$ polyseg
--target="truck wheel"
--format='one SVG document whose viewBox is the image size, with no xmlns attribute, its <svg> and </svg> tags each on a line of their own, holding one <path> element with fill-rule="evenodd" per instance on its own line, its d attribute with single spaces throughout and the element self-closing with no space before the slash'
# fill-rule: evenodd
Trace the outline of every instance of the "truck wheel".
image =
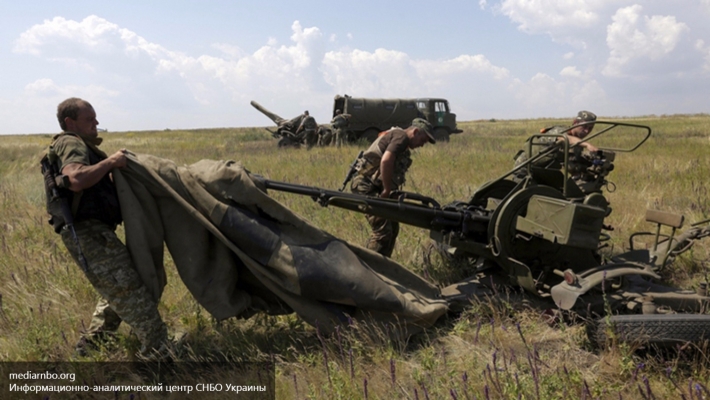
<svg viewBox="0 0 710 400">
<path fill-rule="evenodd" d="M 370 143 L 374 142 L 377 138 L 380 132 L 378 129 L 374 128 L 370 128 L 370 129 L 365 130 L 360 137 L 360 139 L 363 139 Z"/>
<path fill-rule="evenodd" d="M 450 136 L 449 131 L 445 128 L 439 127 L 434 129 L 433 135 L 434 137 L 437 142 L 449 142 L 450 138 Z"/>
<path fill-rule="evenodd" d="M 710 315 L 698 314 L 637 314 L 635 315 L 617 315 L 596 320 L 587 325 L 587 334 L 591 343 L 599 348 L 604 348 L 610 340 L 650 345 L 657 347 L 669 347 L 690 342 L 700 342 L 710 340 Z"/>
</svg>

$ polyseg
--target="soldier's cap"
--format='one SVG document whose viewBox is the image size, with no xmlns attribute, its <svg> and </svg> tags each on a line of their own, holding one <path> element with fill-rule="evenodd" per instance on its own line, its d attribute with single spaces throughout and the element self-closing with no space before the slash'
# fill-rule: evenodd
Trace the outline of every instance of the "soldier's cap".
<svg viewBox="0 0 710 400">
<path fill-rule="evenodd" d="M 430 122 L 422 118 L 415 118 L 412 122 L 411 126 L 415 127 L 422 130 L 427 134 L 429 143 L 435 144 L 436 141 L 433 135 L 433 127 Z"/>
<path fill-rule="evenodd" d="M 596 121 L 597 117 L 595 114 L 589 111 L 586 111 L 582 110 L 584 111 L 579 111 L 577 115 L 574 120 L 576 122 L 591 122 Z"/>
</svg>

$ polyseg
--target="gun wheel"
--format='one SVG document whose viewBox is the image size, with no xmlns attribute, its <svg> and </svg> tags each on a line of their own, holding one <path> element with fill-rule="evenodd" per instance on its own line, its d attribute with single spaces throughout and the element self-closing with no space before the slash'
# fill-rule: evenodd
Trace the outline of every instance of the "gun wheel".
<svg viewBox="0 0 710 400">
<path fill-rule="evenodd" d="M 587 327 L 587 334 L 591 343 L 598 348 L 603 348 L 614 341 L 666 348 L 687 343 L 697 343 L 710 340 L 710 315 L 698 314 L 638 314 L 636 315 L 617 315 L 592 321 Z"/>
</svg>

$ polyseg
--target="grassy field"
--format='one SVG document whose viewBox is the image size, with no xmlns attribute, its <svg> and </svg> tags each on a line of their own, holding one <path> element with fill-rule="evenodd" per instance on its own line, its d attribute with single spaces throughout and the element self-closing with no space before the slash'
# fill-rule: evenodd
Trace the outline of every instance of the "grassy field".
<svg viewBox="0 0 710 400">
<path fill-rule="evenodd" d="M 476 303 L 460 315 L 445 318 L 435 327 L 404 342 L 394 342 L 361 326 L 344 329 L 331 337 L 324 337 L 293 315 L 277 317 L 259 315 L 247 320 L 216 322 L 195 302 L 182 283 L 167 256 L 168 284 L 160 305 L 160 312 L 171 329 L 189 332 L 187 360 L 277 361 L 276 398 L 471 399 L 625 398 L 690 399 L 710 398 L 710 349 L 691 347 L 666 355 L 640 353 L 622 344 L 599 351 L 591 350 L 582 326 L 550 325 L 534 310 L 512 311 L 507 307 Z M 97 296 L 48 224 L 38 160 L 52 135 L 0 136 L 0 361 L 58 361 L 70 359 L 81 328 L 88 325 Z M 610 179 L 617 189 L 607 195 L 614 210 L 606 222 L 614 226 L 611 243 L 615 252 L 625 248 L 630 232 L 653 230 L 643 219 L 647 207 L 682 214 L 691 222 L 710 218 L 710 115 L 627 118 L 622 121 L 650 125 L 654 136 L 636 152 L 618 155 Z M 335 189 L 340 187 L 348 166 L 360 149 L 356 147 L 279 150 L 268 132 L 260 128 L 206 130 L 104 133 L 103 150 L 109 153 L 122 148 L 168 158 L 179 164 L 190 164 L 204 158 L 240 161 L 251 171 L 276 180 Z M 404 189 L 433 197 L 441 203 L 466 199 L 482 184 L 507 172 L 527 136 L 560 121 L 542 120 L 474 121 L 459 124 L 465 133 L 452 136 L 451 141 L 418 149 Z M 363 244 L 370 231 L 362 215 L 335 209 L 322 209 L 308 198 L 276 192 L 273 196 L 318 227 L 352 243 Z M 442 286 L 464 277 L 460 271 L 426 267 L 421 261 L 422 250 L 428 241 L 428 232 L 404 225 L 392 258 Z M 665 278 L 682 287 L 693 288 L 704 278 L 710 257 L 710 241 L 701 242 L 683 256 Z M 136 348 L 136 342 L 123 325 L 120 345 L 92 354 L 96 361 L 117 361 L 130 359 L 125 348 Z"/>
</svg>

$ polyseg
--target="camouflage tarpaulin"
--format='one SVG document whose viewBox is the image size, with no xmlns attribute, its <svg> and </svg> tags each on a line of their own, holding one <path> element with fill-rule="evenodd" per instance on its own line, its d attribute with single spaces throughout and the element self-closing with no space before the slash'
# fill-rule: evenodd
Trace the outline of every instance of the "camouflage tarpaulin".
<svg viewBox="0 0 710 400">
<path fill-rule="evenodd" d="M 163 243 L 165 243 L 184 283 L 199 303 L 218 320 L 233 317 L 248 317 L 259 311 L 275 314 L 295 312 L 309 323 L 325 331 L 332 331 L 336 324 L 345 322 L 349 317 L 399 325 L 401 334 L 410 334 L 431 325 L 446 312 L 446 302 L 441 299 L 439 289 L 395 262 L 363 248 L 351 245 L 311 225 L 271 198 L 256 186 L 245 169 L 236 162 L 204 160 L 189 166 L 179 167 L 171 161 L 148 155 L 129 155 L 128 167 L 114 173 L 123 213 L 127 244 L 137 267 L 146 283 L 158 299 L 166 282 L 163 266 Z"/>
</svg>

